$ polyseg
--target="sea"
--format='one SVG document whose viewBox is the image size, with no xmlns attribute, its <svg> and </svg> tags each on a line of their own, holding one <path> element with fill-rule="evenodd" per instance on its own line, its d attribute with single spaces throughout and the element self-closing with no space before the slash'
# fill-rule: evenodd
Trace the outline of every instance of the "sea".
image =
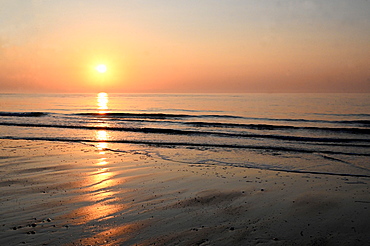
<svg viewBox="0 0 370 246">
<path fill-rule="evenodd" d="M 136 151 L 160 160 L 177 162 L 181 165 L 216 165 L 228 167 L 235 166 L 244 168 L 263 169 L 288 173 L 303 173 L 319 175 L 335 175 L 341 178 L 351 177 L 370 177 L 370 94 L 207 94 L 122 94 L 101 92 L 85 94 L 0 94 L 0 138 L 8 141 L 23 140 L 47 143 L 58 141 L 66 143 L 96 146 L 97 150 L 120 152 Z"/>
</svg>

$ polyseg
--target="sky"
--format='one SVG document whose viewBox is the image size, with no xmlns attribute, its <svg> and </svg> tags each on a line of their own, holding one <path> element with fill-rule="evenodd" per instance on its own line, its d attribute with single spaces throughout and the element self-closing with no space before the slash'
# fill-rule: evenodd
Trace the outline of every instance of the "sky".
<svg viewBox="0 0 370 246">
<path fill-rule="evenodd" d="M 307 92 L 311 93 L 354 92 L 370 92 L 370 0 L 328 0 L 324 1 L 294 0 L 189 0 L 185 1 L 163 0 L 106 0 L 0 0 L 0 92 L 34 93 L 45 92 L 76 93 L 101 91 L 123 93 L 242 93 L 258 92 L 265 93 Z M 104 63 L 108 70 L 100 74 L 94 67 Z"/>
</svg>

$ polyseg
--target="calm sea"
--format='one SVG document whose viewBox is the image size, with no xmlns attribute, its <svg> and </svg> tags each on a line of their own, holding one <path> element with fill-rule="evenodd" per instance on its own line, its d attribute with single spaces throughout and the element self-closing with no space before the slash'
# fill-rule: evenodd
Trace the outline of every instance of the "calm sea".
<svg viewBox="0 0 370 246">
<path fill-rule="evenodd" d="M 312 173 L 326 175 L 370 177 L 370 94 L 112 94 L 101 93 L 97 94 L 0 94 L 0 138 L 11 140 L 15 139 L 71 142 L 93 145 L 99 149 L 122 152 L 131 151 L 140 151 L 157 158 L 192 164 L 236 166 L 290 172 Z"/>
</svg>

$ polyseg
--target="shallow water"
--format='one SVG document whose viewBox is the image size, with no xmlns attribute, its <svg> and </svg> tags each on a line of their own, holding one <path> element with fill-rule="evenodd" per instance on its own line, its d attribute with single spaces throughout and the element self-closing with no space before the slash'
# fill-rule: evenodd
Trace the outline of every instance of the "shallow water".
<svg viewBox="0 0 370 246">
<path fill-rule="evenodd" d="M 196 164 L 227 165 L 292 172 L 302 172 L 335 175 L 370 177 L 370 94 L 194 94 L 99 94 L 0 94 L 0 139 L 16 139 L 89 143 L 98 147 L 124 153 L 126 143 L 133 144 L 137 149 L 167 160 Z"/>
</svg>

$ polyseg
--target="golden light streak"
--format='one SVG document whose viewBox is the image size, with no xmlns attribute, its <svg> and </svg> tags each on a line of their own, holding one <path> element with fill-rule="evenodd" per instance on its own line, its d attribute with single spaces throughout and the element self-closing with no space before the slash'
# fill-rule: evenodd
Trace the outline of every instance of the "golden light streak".
<svg viewBox="0 0 370 246">
<path fill-rule="evenodd" d="M 108 98 L 108 94 L 104 92 L 100 92 L 99 94 L 98 92 L 97 99 L 97 105 L 99 110 L 107 110 L 108 108 L 108 104 L 109 100 Z M 98 112 L 103 114 L 107 112 L 102 111 L 104 112 Z"/>
</svg>

